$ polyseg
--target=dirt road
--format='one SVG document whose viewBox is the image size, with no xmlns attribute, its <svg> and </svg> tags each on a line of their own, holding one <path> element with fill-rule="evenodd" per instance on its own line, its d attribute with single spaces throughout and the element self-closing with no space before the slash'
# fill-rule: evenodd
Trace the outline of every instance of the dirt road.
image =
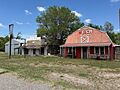
<svg viewBox="0 0 120 90">
<path fill-rule="evenodd" d="M 9 73 L 5 73 L 7 74 L 0 74 L 0 90 L 51 90 L 50 86 L 46 84 L 43 84 L 35 82 L 31 82 L 31 83 L 26 81 L 22 79 L 16 78 L 18 77 Z"/>
</svg>

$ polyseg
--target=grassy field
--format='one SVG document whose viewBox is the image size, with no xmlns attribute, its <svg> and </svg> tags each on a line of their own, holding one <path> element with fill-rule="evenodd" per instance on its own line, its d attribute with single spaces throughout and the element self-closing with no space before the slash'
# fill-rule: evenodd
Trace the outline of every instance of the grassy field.
<svg viewBox="0 0 120 90">
<path fill-rule="evenodd" d="M 55 90 L 59 87 L 63 90 L 104 90 L 116 90 L 120 89 L 120 61 L 118 60 L 112 61 L 94 60 L 86 60 L 74 59 L 58 57 L 46 57 L 42 56 L 32 57 L 28 56 L 25 58 L 22 56 L 12 56 L 12 59 L 8 59 L 8 56 L 3 53 L 0 53 L 0 68 L 5 72 L 12 72 L 17 73 L 18 76 L 23 78 L 27 80 L 38 81 L 45 83 L 49 83 Z"/>
</svg>

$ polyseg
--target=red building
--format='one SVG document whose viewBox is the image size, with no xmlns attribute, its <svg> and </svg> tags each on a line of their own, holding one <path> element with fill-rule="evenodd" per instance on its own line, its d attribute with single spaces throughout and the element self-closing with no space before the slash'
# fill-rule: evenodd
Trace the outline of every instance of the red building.
<svg viewBox="0 0 120 90">
<path fill-rule="evenodd" d="M 60 46 L 60 54 L 65 57 L 79 58 L 84 59 L 90 58 L 105 59 L 109 59 L 111 60 L 115 58 L 115 45 L 111 40 L 107 34 L 107 33 L 104 32 L 93 28 L 87 26 L 83 26 L 83 27 L 77 30 L 68 36 L 66 41 L 65 44 Z"/>
</svg>

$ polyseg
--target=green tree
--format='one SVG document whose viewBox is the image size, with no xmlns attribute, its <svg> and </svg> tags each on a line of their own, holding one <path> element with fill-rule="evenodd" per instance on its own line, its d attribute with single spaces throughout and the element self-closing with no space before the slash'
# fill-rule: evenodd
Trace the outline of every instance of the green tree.
<svg viewBox="0 0 120 90">
<path fill-rule="evenodd" d="M 106 21 L 103 27 L 103 31 L 107 32 L 108 35 L 115 44 L 116 42 L 116 36 L 114 32 L 113 33 L 114 27 L 112 24 L 113 23 L 111 23 L 107 21 L 107 23 Z"/>
<path fill-rule="evenodd" d="M 65 7 L 64 7 L 52 6 L 54 7 L 49 7 L 46 11 L 41 13 L 41 15 L 36 18 L 36 22 L 38 23 L 39 28 L 37 30 L 37 34 L 38 36 L 42 36 L 46 37 L 48 44 L 49 45 L 59 45 L 57 46 L 64 44 L 65 41 L 68 35 L 72 33 L 73 31 L 74 30 L 78 28 L 79 28 L 79 24 L 81 28 L 81 26 L 80 22 L 79 17 L 75 16 L 75 14 L 71 12 L 71 10 Z M 75 26 L 75 24 L 78 24 L 78 26 Z"/>
<path fill-rule="evenodd" d="M 88 26 L 93 28 L 101 30 L 102 28 L 102 26 L 97 25 L 90 23 L 89 22 Z"/>
<path fill-rule="evenodd" d="M 5 49 L 5 43 L 9 41 L 9 37 L 7 36 L 5 37 L 0 37 L 0 51 L 4 51 Z"/>
<path fill-rule="evenodd" d="M 115 42 L 116 44 L 120 44 L 120 33 L 115 33 L 114 37 L 115 35 Z"/>
<path fill-rule="evenodd" d="M 113 23 L 111 23 L 107 21 L 107 23 L 106 21 L 103 27 L 105 28 L 103 30 L 107 32 L 111 32 L 109 33 L 113 32 L 114 28 L 115 27 L 111 24 Z"/>
<path fill-rule="evenodd" d="M 21 39 L 21 32 L 18 32 L 16 37 L 14 38 L 18 39 Z"/>
<path fill-rule="evenodd" d="M 70 34 L 83 26 L 84 26 L 84 23 L 78 22 L 74 22 L 76 23 L 72 23 L 70 26 L 70 31 L 69 32 Z"/>
</svg>

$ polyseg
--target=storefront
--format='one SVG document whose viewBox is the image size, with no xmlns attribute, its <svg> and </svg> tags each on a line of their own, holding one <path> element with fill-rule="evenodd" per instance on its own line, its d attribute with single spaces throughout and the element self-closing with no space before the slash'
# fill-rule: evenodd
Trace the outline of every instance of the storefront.
<svg viewBox="0 0 120 90">
<path fill-rule="evenodd" d="M 112 60 L 115 59 L 115 46 L 113 42 L 111 40 L 107 34 L 107 33 L 104 32 L 87 26 L 85 26 L 77 30 L 67 37 L 67 39 L 65 43 L 65 44 L 60 46 L 60 52 L 61 56 L 75 58 L 87 59 L 89 58 L 104 59 L 108 59 Z"/>
</svg>

